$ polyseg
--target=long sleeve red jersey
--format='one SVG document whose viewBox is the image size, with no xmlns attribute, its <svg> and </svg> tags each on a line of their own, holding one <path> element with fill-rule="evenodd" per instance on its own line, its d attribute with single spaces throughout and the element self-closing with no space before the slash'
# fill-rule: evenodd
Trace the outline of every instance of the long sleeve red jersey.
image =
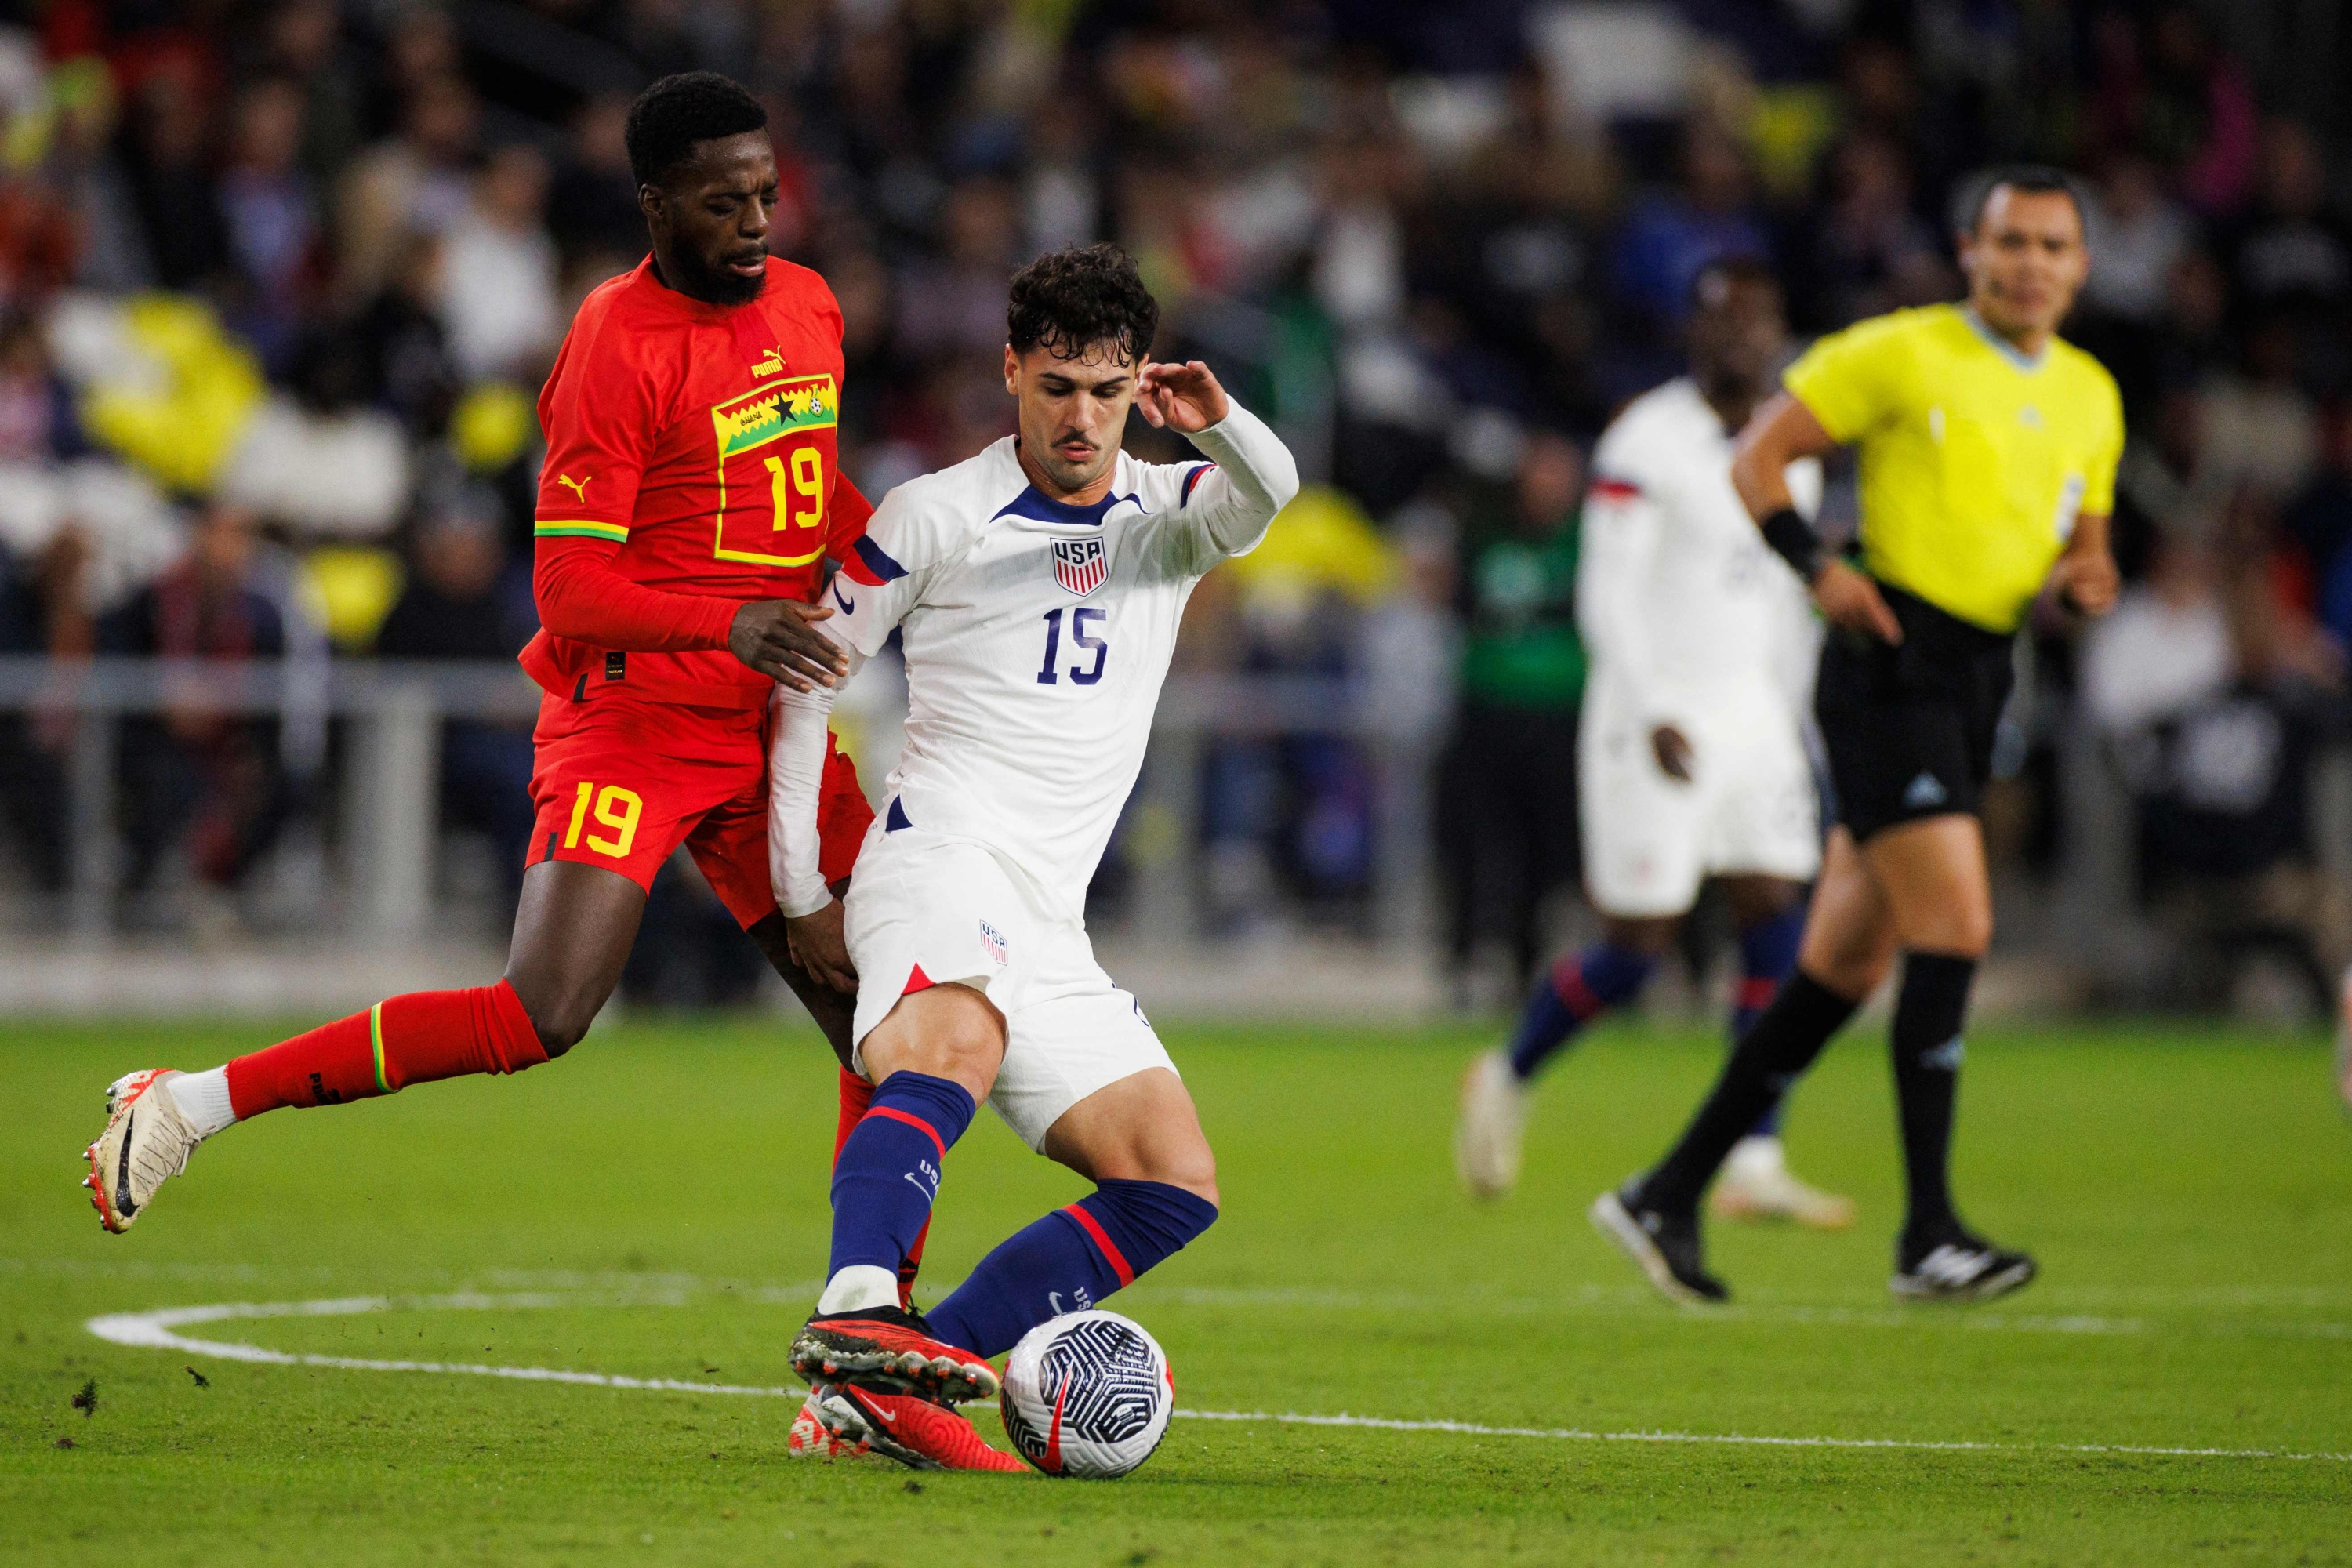
<svg viewBox="0 0 2352 1568">
<path fill-rule="evenodd" d="M 837 468 L 836 431 L 843 366 L 840 311 L 825 282 L 813 270 L 771 258 L 763 293 L 743 305 L 712 305 L 675 291 L 657 279 L 650 258 L 592 292 L 578 311 L 538 404 L 549 447 L 539 481 L 534 583 L 543 626 L 520 660 L 542 689 L 578 699 L 607 681 L 656 700 L 740 709 L 765 704 L 773 685 L 725 650 L 735 609 L 750 600 L 814 597 L 827 553 L 840 559 L 862 532 L 872 508 Z"/>
</svg>

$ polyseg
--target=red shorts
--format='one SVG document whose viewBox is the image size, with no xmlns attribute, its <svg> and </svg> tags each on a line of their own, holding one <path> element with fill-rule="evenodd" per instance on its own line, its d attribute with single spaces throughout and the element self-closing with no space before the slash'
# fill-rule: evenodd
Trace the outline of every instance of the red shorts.
<svg viewBox="0 0 2352 1568">
<path fill-rule="evenodd" d="M 604 688 L 583 702 L 544 692 L 534 734 L 534 770 L 530 786 L 536 819 L 528 864 L 551 859 L 596 866 L 622 873 L 646 889 L 681 842 L 729 911 L 746 930 L 776 910 L 767 849 L 769 708 L 725 709 L 655 701 Z M 834 743 L 827 757 L 819 810 L 822 872 L 829 883 L 848 876 L 873 816 L 850 760 Z"/>
</svg>

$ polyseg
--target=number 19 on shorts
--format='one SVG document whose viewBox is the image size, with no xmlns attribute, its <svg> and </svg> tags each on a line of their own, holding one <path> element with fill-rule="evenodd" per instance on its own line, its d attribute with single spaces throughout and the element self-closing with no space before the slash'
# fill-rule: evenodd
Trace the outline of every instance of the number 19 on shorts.
<svg viewBox="0 0 2352 1568">
<path fill-rule="evenodd" d="M 642 814 L 642 799 L 636 793 L 618 785 L 606 784 L 600 790 L 592 783 L 578 784 L 574 803 L 561 847 L 569 850 L 582 844 L 583 829 L 591 819 L 612 831 L 611 837 L 598 833 L 588 833 L 584 841 L 589 850 L 616 858 L 626 857 L 633 844 Z"/>
</svg>

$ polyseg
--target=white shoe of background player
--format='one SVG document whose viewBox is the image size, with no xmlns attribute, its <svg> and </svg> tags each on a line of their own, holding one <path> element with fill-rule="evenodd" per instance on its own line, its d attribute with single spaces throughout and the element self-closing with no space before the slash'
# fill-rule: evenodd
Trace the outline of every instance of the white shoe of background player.
<svg viewBox="0 0 2352 1568">
<path fill-rule="evenodd" d="M 1484 1053 L 1473 1062 L 1463 1082 L 1455 1142 L 1456 1167 L 1464 1185 L 1477 1197 L 1495 1197 L 1510 1192 L 1520 1172 L 1527 1096 L 1506 1053 L 1498 1049 Z"/>
<path fill-rule="evenodd" d="M 1730 1152 L 1711 1194 L 1710 1209 L 1718 1217 L 1749 1220 L 1790 1220 L 1817 1229 L 1842 1229 L 1852 1226 L 1856 1207 L 1850 1198 L 1821 1191 L 1798 1179 L 1787 1168 L 1783 1147 L 1779 1138 L 1752 1136 L 1742 1139 Z"/>
<path fill-rule="evenodd" d="M 107 1231 L 125 1232 L 143 1211 L 163 1182 L 184 1171 L 202 1135 L 164 1086 L 184 1075 L 173 1069 L 146 1069 L 118 1079 L 106 1091 L 109 1119 L 101 1136 L 85 1150 L 90 1173 L 83 1180 Z"/>
</svg>

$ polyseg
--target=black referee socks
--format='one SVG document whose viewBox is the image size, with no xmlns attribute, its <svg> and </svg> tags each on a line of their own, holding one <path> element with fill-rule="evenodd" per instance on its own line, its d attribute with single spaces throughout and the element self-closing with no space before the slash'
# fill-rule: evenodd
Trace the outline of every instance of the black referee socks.
<svg viewBox="0 0 2352 1568">
<path fill-rule="evenodd" d="M 1860 1004 L 1828 990 L 1800 968 L 1792 972 L 1769 1005 L 1734 1049 L 1715 1088 L 1670 1154 L 1640 1183 L 1640 1205 L 1670 1213 L 1694 1214 L 1699 1198 L 1733 1146 L 1811 1065 L 1832 1037 L 1849 1020 Z"/>
<path fill-rule="evenodd" d="M 1911 952 L 1907 955 L 1890 1037 L 1907 1180 L 1908 1205 L 1905 1238 L 1925 1244 L 1959 1229 L 1948 1190 L 1948 1163 L 1955 1113 L 1957 1078 L 1963 1056 L 1962 1028 L 1977 960 L 1947 953 Z"/>
</svg>

